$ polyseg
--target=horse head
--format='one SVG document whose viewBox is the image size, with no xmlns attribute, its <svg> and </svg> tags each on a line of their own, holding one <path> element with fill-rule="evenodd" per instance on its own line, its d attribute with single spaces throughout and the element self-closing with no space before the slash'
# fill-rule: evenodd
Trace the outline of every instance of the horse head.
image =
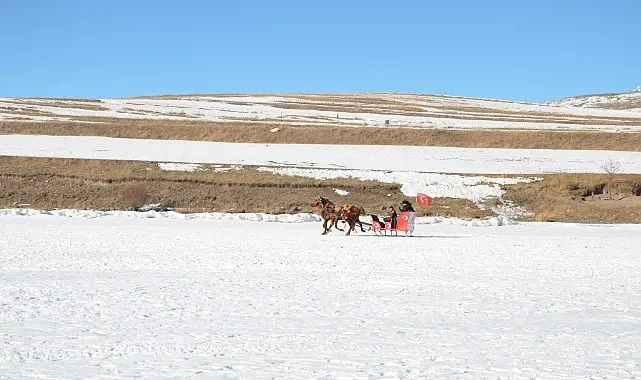
<svg viewBox="0 0 641 380">
<path fill-rule="evenodd" d="M 327 199 L 321 196 L 318 197 L 313 200 L 312 205 L 312 206 L 317 207 L 322 207 L 320 208 L 328 207 L 331 205 L 333 205 L 333 203 Z"/>
</svg>

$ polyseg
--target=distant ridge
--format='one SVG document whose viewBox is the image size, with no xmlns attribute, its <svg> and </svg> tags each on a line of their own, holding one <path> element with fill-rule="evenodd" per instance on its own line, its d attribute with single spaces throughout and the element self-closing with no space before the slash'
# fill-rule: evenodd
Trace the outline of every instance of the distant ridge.
<svg viewBox="0 0 641 380">
<path fill-rule="evenodd" d="M 125 124 L 135 120 L 175 121 L 254 125 L 274 127 L 302 126 L 359 127 L 468 130 L 479 129 L 531 130 L 641 131 L 641 91 L 621 94 L 583 95 L 546 104 L 441 95 L 382 93 L 300 94 L 252 94 L 168 95 L 105 99 L 35 98 L 0 98 L 0 123 L 29 122 L 45 122 L 110 123 L 119 120 Z"/>
<path fill-rule="evenodd" d="M 637 86 L 633 91 L 621 93 L 588 94 L 565 98 L 547 103 L 547 104 L 556 106 L 567 107 L 596 108 L 618 110 L 641 110 L 641 86 Z"/>
</svg>

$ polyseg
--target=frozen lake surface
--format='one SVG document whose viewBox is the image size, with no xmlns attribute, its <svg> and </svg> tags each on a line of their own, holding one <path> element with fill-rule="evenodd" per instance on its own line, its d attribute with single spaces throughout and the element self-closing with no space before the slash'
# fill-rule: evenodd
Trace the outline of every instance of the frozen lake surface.
<svg viewBox="0 0 641 380">
<path fill-rule="evenodd" d="M 322 236 L 320 222 L 281 223 L 215 219 L 134 218 L 116 215 L 95 218 L 0 214 L 0 379 L 227 378 L 477 378 L 632 378 L 641 376 L 641 226 L 529 223 L 476 227 L 447 224 L 417 224 L 414 237 L 379 237 L 361 233 L 347 238 L 338 233 Z"/>
</svg>

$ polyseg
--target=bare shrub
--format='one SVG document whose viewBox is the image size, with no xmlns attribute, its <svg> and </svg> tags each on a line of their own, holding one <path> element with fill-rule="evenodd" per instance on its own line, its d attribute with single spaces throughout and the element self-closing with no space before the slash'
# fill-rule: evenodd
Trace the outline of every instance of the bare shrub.
<svg viewBox="0 0 641 380">
<path fill-rule="evenodd" d="M 582 196 L 586 197 L 587 196 L 591 196 L 605 194 L 608 192 L 608 186 L 606 183 L 592 184 L 592 183 L 587 186 L 586 186 L 585 190 L 582 194 Z"/>
<path fill-rule="evenodd" d="M 614 175 L 620 172 L 621 168 L 621 164 L 620 162 L 609 159 L 608 161 L 604 162 L 601 166 L 601 167 L 606 173 L 610 175 Z"/>
<path fill-rule="evenodd" d="M 616 174 L 620 173 L 621 167 L 621 163 L 610 159 L 603 163 L 601 167 L 607 174 L 608 179 L 608 183 L 606 186 L 609 199 L 612 199 L 612 195 L 611 188 L 615 186 L 613 186 L 613 180 Z M 606 189 L 604 189 L 604 193 L 606 193 Z"/>
<path fill-rule="evenodd" d="M 542 212 L 540 213 L 536 213 L 534 219 L 538 222 L 548 222 L 552 221 L 552 219 L 550 215 L 546 212 Z"/>
<path fill-rule="evenodd" d="M 120 192 L 120 196 L 121 200 L 126 208 L 135 210 L 141 207 L 147 203 L 149 198 L 148 190 L 144 183 L 136 182 L 134 183 L 130 183 L 123 185 Z"/>
</svg>

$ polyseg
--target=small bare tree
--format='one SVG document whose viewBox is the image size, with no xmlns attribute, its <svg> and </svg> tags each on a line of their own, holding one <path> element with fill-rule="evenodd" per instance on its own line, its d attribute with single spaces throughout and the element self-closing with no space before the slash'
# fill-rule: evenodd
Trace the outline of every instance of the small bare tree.
<svg viewBox="0 0 641 380">
<path fill-rule="evenodd" d="M 607 178 L 608 184 L 607 184 L 609 196 L 609 199 L 612 199 L 612 192 L 614 176 L 620 172 L 621 168 L 621 163 L 610 159 L 603 163 L 601 167 L 607 174 Z"/>
</svg>

